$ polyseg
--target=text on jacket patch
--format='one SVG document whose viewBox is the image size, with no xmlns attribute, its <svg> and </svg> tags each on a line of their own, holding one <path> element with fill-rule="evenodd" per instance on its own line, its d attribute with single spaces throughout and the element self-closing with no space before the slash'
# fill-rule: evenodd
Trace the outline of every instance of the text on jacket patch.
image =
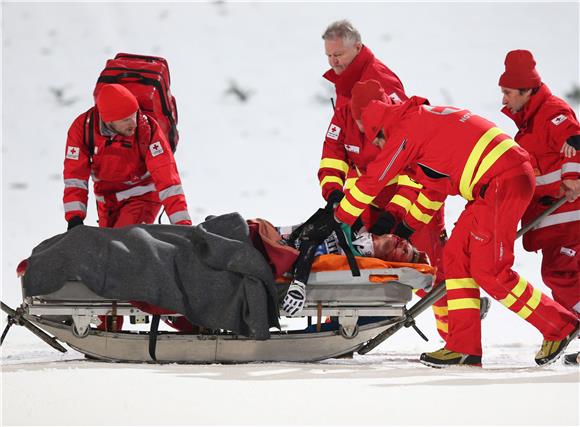
<svg viewBox="0 0 580 427">
<path fill-rule="evenodd" d="M 564 115 L 562 114 L 558 115 L 558 116 L 551 120 L 553 124 L 557 126 L 566 120 L 568 118 Z"/>
<path fill-rule="evenodd" d="M 360 147 L 351 145 L 347 145 L 345 144 L 344 146 L 346 151 L 347 151 L 359 154 L 358 153 L 360 152 Z"/>
<path fill-rule="evenodd" d="M 328 130 L 327 135 L 328 138 L 336 140 L 338 139 L 341 131 L 341 129 L 340 127 L 335 125 L 336 124 L 331 124 Z"/>
</svg>

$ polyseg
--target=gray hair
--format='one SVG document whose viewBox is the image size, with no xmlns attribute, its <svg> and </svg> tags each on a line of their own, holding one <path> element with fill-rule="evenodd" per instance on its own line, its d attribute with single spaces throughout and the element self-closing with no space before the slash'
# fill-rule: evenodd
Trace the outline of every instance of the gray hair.
<svg viewBox="0 0 580 427">
<path fill-rule="evenodd" d="M 343 39 L 344 42 L 361 43 L 361 36 L 358 30 L 347 20 L 340 20 L 330 24 L 322 35 L 322 39 L 325 40 Z"/>
</svg>

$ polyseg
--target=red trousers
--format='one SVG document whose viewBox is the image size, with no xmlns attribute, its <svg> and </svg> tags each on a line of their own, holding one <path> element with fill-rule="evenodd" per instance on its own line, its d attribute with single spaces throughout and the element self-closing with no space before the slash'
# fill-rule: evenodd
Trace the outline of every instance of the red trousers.
<svg viewBox="0 0 580 427">
<path fill-rule="evenodd" d="M 162 206 L 157 197 L 154 193 L 149 193 L 142 196 L 134 197 L 118 202 L 107 198 L 105 203 L 98 203 L 99 227 L 103 227 L 118 228 L 129 225 L 142 224 L 153 224 Z"/>
<path fill-rule="evenodd" d="M 572 245 L 558 245 L 542 248 L 542 264 L 541 268 L 542 278 L 545 284 L 551 289 L 554 300 L 569 310 L 574 312 L 580 316 L 580 242 Z"/>
<path fill-rule="evenodd" d="M 559 304 L 543 294 L 512 270 L 517 225 L 533 194 L 535 179 L 531 165 L 526 162 L 491 179 L 483 197 L 478 195 L 475 200 L 469 203 L 459 218 L 444 251 L 444 260 L 448 305 L 448 320 L 449 330 L 445 349 L 472 355 L 482 355 L 480 311 L 480 286 L 491 296 L 538 329 L 546 340 L 560 340 L 569 334 L 576 325 L 577 321 L 574 315 Z"/>
<path fill-rule="evenodd" d="M 436 213 L 431 221 L 412 235 L 410 241 L 418 250 L 426 252 L 430 259 L 433 266 L 437 267 L 437 274 L 435 280 L 435 285 L 440 284 L 444 279 L 443 252 L 446 239 L 445 232 L 445 227 L 443 213 L 442 209 Z M 447 299 L 445 295 L 433 304 L 432 309 L 434 313 L 437 330 L 442 339 L 446 341 L 448 332 L 447 305 Z M 426 291 L 418 290 L 416 295 L 422 298 L 426 295 Z"/>
</svg>

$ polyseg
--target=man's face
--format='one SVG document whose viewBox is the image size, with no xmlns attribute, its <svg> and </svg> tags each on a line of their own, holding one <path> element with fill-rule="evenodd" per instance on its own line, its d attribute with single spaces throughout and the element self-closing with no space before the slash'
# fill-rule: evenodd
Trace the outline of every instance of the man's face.
<svg viewBox="0 0 580 427">
<path fill-rule="evenodd" d="M 530 89 L 521 94 L 520 90 L 516 89 L 508 88 L 501 87 L 501 91 L 503 95 L 502 104 L 509 109 L 511 113 L 515 113 L 519 112 L 530 99 L 532 90 Z"/>
<path fill-rule="evenodd" d="M 124 119 L 113 121 L 106 124 L 116 133 L 123 136 L 131 136 L 134 134 L 136 127 L 136 113 L 133 113 L 132 115 Z"/>
<path fill-rule="evenodd" d="M 362 44 L 359 42 L 345 41 L 341 38 L 329 39 L 324 41 L 325 47 L 325 52 L 327 56 L 329 64 L 337 75 L 341 74 L 355 58 L 362 48 Z"/>
<path fill-rule="evenodd" d="M 414 252 L 412 245 L 406 240 L 391 234 L 387 234 L 379 236 L 372 235 L 374 248 L 374 257 L 387 261 L 402 262 L 410 262 L 413 260 Z"/>
</svg>

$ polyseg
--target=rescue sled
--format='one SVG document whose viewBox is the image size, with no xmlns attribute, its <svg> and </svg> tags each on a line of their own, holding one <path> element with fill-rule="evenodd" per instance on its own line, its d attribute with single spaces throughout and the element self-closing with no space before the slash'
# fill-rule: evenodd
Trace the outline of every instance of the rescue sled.
<svg viewBox="0 0 580 427">
<path fill-rule="evenodd" d="M 126 316 L 143 319 L 152 316 L 126 301 L 108 298 L 99 295 L 79 281 L 66 281 L 57 291 L 43 295 L 29 295 L 22 279 L 23 302 L 18 311 L 21 323 L 28 322 L 91 359 L 118 362 L 163 363 L 233 363 L 271 361 L 312 362 L 340 356 L 356 351 L 388 328 L 406 320 L 406 305 L 411 301 L 413 289 L 429 289 L 433 283 L 434 269 L 426 264 L 391 263 L 373 258 L 357 258 L 361 272 L 360 277 L 353 277 L 345 260 L 343 269 L 328 271 L 328 265 L 336 265 L 336 255 L 324 255 L 315 260 L 307 288 L 305 307 L 296 317 L 307 317 L 310 327 L 303 330 L 290 330 L 272 331 L 269 339 L 261 340 L 253 339 L 224 330 L 206 330 L 196 334 L 170 331 L 158 331 L 152 341 L 151 332 L 131 330 L 107 332 L 96 329 L 93 322 L 98 315 Z M 325 331 L 324 319 L 327 315 L 337 319 L 338 329 Z M 288 283 L 278 283 L 279 296 L 285 295 Z"/>
</svg>

